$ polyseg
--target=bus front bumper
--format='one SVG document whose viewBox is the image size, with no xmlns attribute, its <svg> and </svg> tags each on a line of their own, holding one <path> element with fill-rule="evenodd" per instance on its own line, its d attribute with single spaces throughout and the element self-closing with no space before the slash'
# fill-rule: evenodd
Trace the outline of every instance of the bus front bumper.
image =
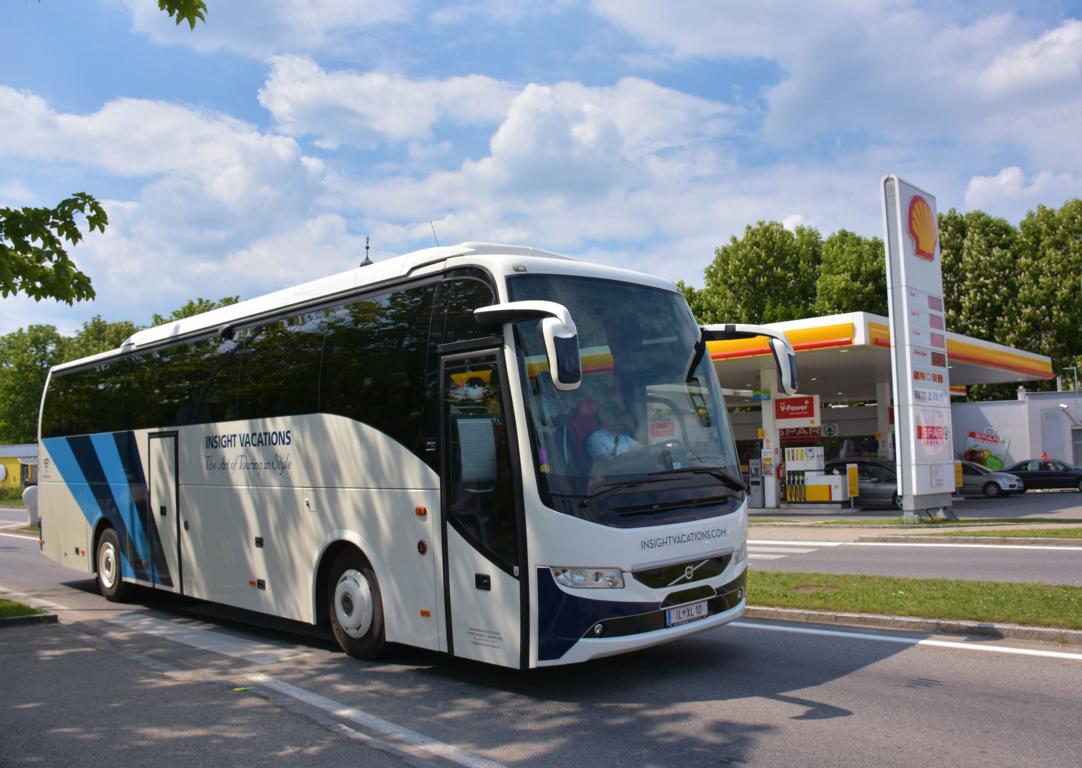
<svg viewBox="0 0 1082 768">
<path fill-rule="evenodd" d="M 746 605 L 746 569 L 735 579 L 714 589 L 714 596 L 696 602 L 706 602 L 706 615 L 670 626 L 672 619 L 671 611 L 681 606 L 662 603 L 633 603 L 583 598 L 563 591 L 555 584 L 548 569 L 538 569 L 539 618 L 539 666 L 574 663 L 656 645 L 720 626 L 743 615 Z"/>
</svg>

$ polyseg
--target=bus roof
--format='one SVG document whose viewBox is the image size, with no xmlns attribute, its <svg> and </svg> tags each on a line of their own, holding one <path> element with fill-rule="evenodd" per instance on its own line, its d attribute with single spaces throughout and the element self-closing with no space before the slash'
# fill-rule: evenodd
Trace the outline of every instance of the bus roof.
<svg viewBox="0 0 1082 768">
<path fill-rule="evenodd" d="M 510 272 L 508 257 L 539 262 L 560 261 L 564 267 L 558 271 L 614 279 L 622 279 L 676 290 L 671 282 L 653 276 L 621 269 L 580 262 L 569 256 L 522 246 L 489 243 L 467 242 L 459 245 L 428 248 L 324 277 L 186 318 L 138 331 L 123 342 L 118 349 L 58 365 L 53 369 L 59 371 L 165 343 L 205 334 L 209 331 L 243 325 L 252 320 L 285 312 L 291 309 L 397 282 L 408 277 L 416 277 L 441 271 L 449 259 L 465 257 L 498 273 Z"/>
</svg>

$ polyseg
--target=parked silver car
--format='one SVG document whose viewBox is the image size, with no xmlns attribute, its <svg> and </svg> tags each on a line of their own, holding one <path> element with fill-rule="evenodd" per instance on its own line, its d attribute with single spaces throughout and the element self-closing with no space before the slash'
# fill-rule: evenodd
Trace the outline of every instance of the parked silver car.
<svg viewBox="0 0 1082 768">
<path fill-rule="evenodd" d="M 964 495 L 975 495 L 982 494 L 989 498 L 1008 496 L 1013 493 L 1023 493 L 1025 489 L 1021 477 L 1005 472 L 993 471 L 979 464 L 969 461 L 962 461 L 963 483 L 960 492 Z"/>
<path fill-rule="evenodd" d="M 877 458 L 868 457 L 832 459 L 825 463 L 825 473 L 830 474 L 845 474 L 847 463 L 856 464 L 858 469 L 859 506 L 881 505 L 900 508 L 900 502 L 897 490 L 897 476 L 894 464 Z"/>
</svg>

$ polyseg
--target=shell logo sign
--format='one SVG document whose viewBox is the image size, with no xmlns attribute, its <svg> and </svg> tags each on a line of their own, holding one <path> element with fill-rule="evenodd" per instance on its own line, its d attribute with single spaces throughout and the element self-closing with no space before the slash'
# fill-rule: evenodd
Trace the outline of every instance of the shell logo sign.
<svg viewBox="0 0 1082 768">
<path fill-rule="evenodd" d="M 930 262 L 934 260 L 936 244 L 938 235 L 936 218 L 928 202 L 921 195 L 915 195 L 910 202 L 908 212 L 908 230 L 914 242 L 916 254 L 918 257 Z"/>
</svg>

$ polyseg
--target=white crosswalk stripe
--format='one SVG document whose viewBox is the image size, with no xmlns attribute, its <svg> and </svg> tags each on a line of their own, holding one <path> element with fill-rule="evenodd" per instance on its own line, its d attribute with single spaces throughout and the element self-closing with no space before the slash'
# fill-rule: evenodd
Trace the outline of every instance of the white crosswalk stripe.
<svg viewBox="0 0 1082 768">
<path fill-rule="evenodd" d="M 774 560 L 796 554 L 806 554 L 814 552 L 821 548 L 839 546 L 845 542 L 798 541 L 794 542 L 771 540 L 748 540 L 749 559 L 753 561 L 757 560 L 761 561 Z"/>
</svg>

